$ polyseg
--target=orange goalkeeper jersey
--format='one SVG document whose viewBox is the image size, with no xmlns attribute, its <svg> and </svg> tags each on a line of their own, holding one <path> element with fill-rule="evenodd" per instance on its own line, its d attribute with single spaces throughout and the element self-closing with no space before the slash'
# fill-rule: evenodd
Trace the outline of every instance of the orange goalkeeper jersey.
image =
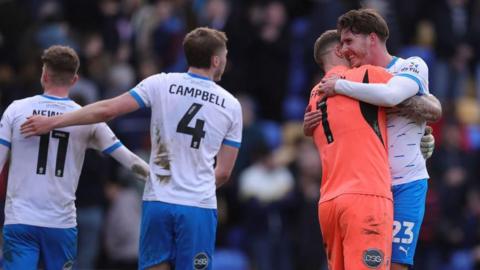
<svg viewBox="0 0 480 270">
<path fill-rule="evenodd" d="M 322 164 L 322 181 L 320 191 L 320 203 L 334 198 L 342 194 L 365 194 L 381 196 L 391 199 L 391 180 L 387 153 L 386 116 L 383 108 L 340 95 L 326 98 L 318 91 L 316 85 L 311 93 L 309 105 L 312 110 L 322 110 L 322 122 L 315 128 L 313 136 L 315 144 L 319 151 Z M 392 76 L 383 68 L 367 65 L 358 68 L 350 69 L 338 66 L 329 71 L 326 75 L 336 74 L 350 81 L 369 83 L 386 83 Z"/>
</svg>

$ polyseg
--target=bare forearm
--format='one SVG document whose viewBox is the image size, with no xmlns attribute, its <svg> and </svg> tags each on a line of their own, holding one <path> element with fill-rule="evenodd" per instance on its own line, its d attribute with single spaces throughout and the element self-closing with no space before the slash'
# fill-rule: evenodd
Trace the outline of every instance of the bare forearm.
<svg viewBox="0 0 480 270">
<path fill-rule="evenodd" d="M 230 178 L 230 174 L 224 173 L 226 172 L 221 172 L 218 170 L 215 171 L 215 175 L 216 183 L 215 181 L 216 187 L 217 189 L 223 185 L 227 182 L 228 182 L 229 178 Z"/>
<path fill-rule="evenodd" d="M 426 95 L 422 96 L 415 96 L 408 99 L 401 103 L 398 107 L 405 116 L 413 120 L 417 121 L 421 121 L 434 122 L 440 119 L 442 114 L 442 110 L 440 102 L 434 96 L 430 95 Z"/>
<path fill-rule="evenodd" d="M 6 147 L 2 145 L 0 145 L 0 174 L 3 171 L 4 167 L 7 162 L 9 155 L 9 148 Z"/>
<path fill-rule="evenodd" d="M 220 149 L 217 155 L 217 162 L 215 170 L 215 183 L 217 188 L 225 184 L 229 179 L 233 170 L 234 165 L 238 154 L 238 148 L 233 147 L 223 144 Z"/>
<path fill-rule="evenodd" d="M 306 112 L 304 116 L 303 128 L 305 137 L 306 136 L 313 136 L 314 131 L 316 127 L 320 124 L 322 115 L 321 111 L 315 111 L 313 112 Z"/>
<path fill-rule="evenodd" d="M 313 136 L 313 130 L 306 127 L 305 124 L 303 126 L 304 136 L 309 137 Z"/>
</svg>

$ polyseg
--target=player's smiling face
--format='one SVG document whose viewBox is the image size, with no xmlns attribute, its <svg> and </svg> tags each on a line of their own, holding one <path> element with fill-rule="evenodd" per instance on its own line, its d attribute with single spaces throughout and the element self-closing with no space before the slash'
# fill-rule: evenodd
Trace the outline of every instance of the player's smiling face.
<svg viewBox="0 0 480 270">
<path fill-rule="evenodd" d="M 349 29 L 344 29 L 341 33 L 341 52 L 345 58 L 349 61 L 352 67 L 357 67 L 368 63 L 368 48 L 369 44 L 368 39 L 368 35 L 362 34 L 353 34 Z"/>
</svg>

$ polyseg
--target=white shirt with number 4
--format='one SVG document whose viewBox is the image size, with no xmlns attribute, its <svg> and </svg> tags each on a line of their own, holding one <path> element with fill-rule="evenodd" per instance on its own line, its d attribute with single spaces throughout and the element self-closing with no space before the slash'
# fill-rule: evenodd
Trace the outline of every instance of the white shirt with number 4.
<svg viewBox="0 0 480 270">
<path fill-rule="evenodd" d="M 242 132 L 242 114 L 240 104 L 236 98 L 214 82 L 205 77 L 190 73 L 162 73 L 146 78 L 129 92 L 141 107 L 151 107 L 152 111 L 151 124 L 151 141 L 152 147 L 150 159 L 151 175 L 145 187 L 143 199 L 147 201 L 158 201 L 189 206 L 216 209 L 216 191 L 214 169 L 215 158 L 222 144 L 240 148 Z"/>
</svg>

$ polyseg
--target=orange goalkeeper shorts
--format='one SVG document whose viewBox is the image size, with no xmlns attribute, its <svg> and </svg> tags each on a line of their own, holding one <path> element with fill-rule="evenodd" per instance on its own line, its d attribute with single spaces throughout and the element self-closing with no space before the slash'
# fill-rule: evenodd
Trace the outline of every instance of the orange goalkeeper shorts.
<svg viewBox="0 0 480 270">
<path fill-rule="evenodd" d="M 343 194 L 331 200 L 320 203 L 318 212 L 321 230 L 328 261 L 329 270 L 360 270 L 379 269 L 386 270 L 390 269 L 393 226 L 393 202 L 386 198 L 372 195 L 352 194 Z"/>
</svg>

